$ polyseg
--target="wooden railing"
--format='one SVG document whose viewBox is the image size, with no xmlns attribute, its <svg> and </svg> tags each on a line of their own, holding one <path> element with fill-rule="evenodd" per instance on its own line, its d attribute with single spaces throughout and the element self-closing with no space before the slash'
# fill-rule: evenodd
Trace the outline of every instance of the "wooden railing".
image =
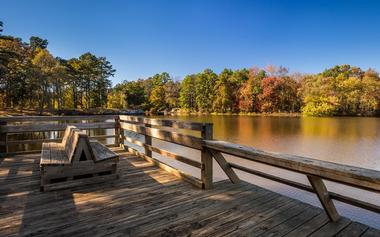
<svg viewBox="0 0 380 237">
<path fill-rule="evenodd" d="M 44 142 L 51 142 L 60 141 L 62 137 L 49 138 L 51 137 L 42 136 L 42 138 L 34 139 L 9 139 L 10 136 L 20 134 L 24 134 L 27 138 L 26 134 L 34 134 L 58 131 L 64 131 L 67 125 L 74 125 L 83 130 L 102 129 L 114 129 L 116 134 L 110 135 L 106 135 L 90 136 L 90 138 L 103 139 L 110 138 L 114 138 L 115 142 L 113 144 L 119 145 L 119 115 L 92 115 L 90 116 L 25 116 L 3 117 L 0 118 L 0 153 L 5 154 L 16 153 L 33 152 L 35 151 L 18 151 L 10 152 L 9 147 L 13 145 L 38 144 L 42 144 Z"/>
<path fill-rule="evenodd" d="M 340 217 L 332 201 L 333 199 L 355 206 L 375 212 L 380 214 L 380 207 L 374 204 L 366 202 L 336 193 L 328 191 L 323 180 L 327 180 L 358 188 L 380 193 L 380 171 L 372 170 L 313 159 L 303 157 L 266 152 L 249 147 L 222 141 L 205 140 L 204 145 L 207 151 L 215 158 L 232 182 L 236 183 L 240 181 L 233 169 L 242 171 L 307 191 L 316 193 L 323 207 L 331 220 L 336 222 Z M 240 165 L 235 162 L 227 162 L 222 153 L 228 154 L 239 158 L 303 174 L 307 176 L 311 186 L 245 167 Z"/>
<path fill-rule="evenodd" d="M 212 164 L 212 158 L 203 146 L 203 140 L 207 140 L 212 139 L 212 124 L 208 123 L 204 123 L 184 122 L 171 120 L 153 119 L 141 117 L 125 116 L 120 116 L 121 144 L 123 146 L 129 151 L 149 161 L 154 163 L 160 167 L 190 182 L 196 186 L 201 188 L 208 189 L 212 188 L 213 169 Z M 200 162 L 154 146 L 152 144 L 152 138 L 161 140 L 201 151 Z M 164 156 L 181 162 L 200 169 L 201 173 L 201 180 L 191 175 L 177 169 L 153 157 L 151 152 L 154 152 Z M 124 130 L 137 134 L 143 135 L 145 141 L 143 142 L 124 135 Z M 181 129 L 185 131 L 195 131 L 199 133 L 199 137 L 178 132 L 165 130 L 165 128 L 176 129 Z M 143 147 L 145 151 L 144 153 L 139 152 L 138 150 L 131 147 L 126 147 L 124 141 Z"/>
<path fill-rule="evenodd" d="M 58 116 L 44 117 L 40 116 L 6 117 L 0 118 L 0 153 L 7 154 L 9 145 L 41 143 L 60 140 L 60 138 L 53 138 L 18 140 L 8 140 L 8 136 L 18 133 L 25 133 L 59 131 L 63 131 L 68 124 L 73 124 L 84 130 L 97 129 L 115 129 L 115 135 L 105 135 L 97 136 L 93 138 L 114 138 L 113 145 L 120 146 L 132 153 L 143 158 L 169 172 L 178 176 L 200 188 L 209 189 L 213 187 L 213 160 L 214 158 L 232 182 L 237 184 L 241 180 L 235 172 L 237 170 L 262 177 L 316 194 L 329 217 L 333 221 L 338 221 L 339 215 L 332 200 L 336 200 L 378 213 L 380 213 L 380 206 L 327 190 L 323 180 L 330 181 L 374 192 L 380 194 L 380 171 L 366 169 L 302 157 L 261 151 L 254 148 L 222 141 L 213 140 L 213 125 L 209 123 L 199 123 L 131 116 L 115 115 L 100 115 L 98 116 Z M 308 185 L 240 165 L 235 161 L 243 159 L 306 175 L 311 185 Z M 201 151 L 199 159 L 192 159 L 158 147 L 152 144 L 152 138 Z M 160 160 L 153 157 L 153 153 L 172 159 L 199 169 L 201 174 L 199 179 Z M 129 135 L 133 133 L 144 136 L 144 142 Z M 143 153 L 124 142 L 140 146 L 144 151 Z M 233 155 L 233 162 L 228 162 L 223 154 Z M 51 123 L 40 123 L 49 121 Z"/>
</svg>

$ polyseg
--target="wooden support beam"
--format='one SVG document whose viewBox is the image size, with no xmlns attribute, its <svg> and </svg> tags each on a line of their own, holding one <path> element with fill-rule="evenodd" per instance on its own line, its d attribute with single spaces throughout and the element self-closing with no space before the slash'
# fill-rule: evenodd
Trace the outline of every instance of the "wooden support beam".
<svg viewBox="0 0 380 237">
<path fill-rule="evenodd" d="M 334 222 L 338 221 L 340 217 L 331 198 L 325 185 L 322 179 L 318 177 L 314 176 L 308 175 L 308 179 L 318 197 L 320 201 L 330 220 Z"/>
<path fill-rule="evenodd" d="M 207 141 L 207 140 L 202 142 L 205 147 L 248 160 L 261 163 L 307 175 L 312 175 L 320 177 L 327 180 L 377 192 L 380 192 L 380 171 L 345 165 L 304 157 L 276 153 L 263 151 L 250 147 L 231 143 L 224 141 Z"/>
<path fill-rule="evenodd" d="M 173 120 L 148 118 L 140 116 L 134 116 L 120 115 L 120 120 L 124 121 L 128 123 L 135 122 L 133 123 L 148 124 L 155 126 L 166 127 L 170 127 L 176 129 L 186 129 L 196 131 L 202 131 L 203 127 L 206 123 L 189 122 L 179 121 Z"/>
<path fill-rule="evenodd" d="M 115 128 L 115 123 L 113 122 L 98 122 L 94 123 L 73 123 L 51 124 L 43 124 L 21 125 L 0 125 L 0 133 L 15 133 L 36 132 L 57 131 L 63 131 L 65 130 L 67 126 L 72 125 L 76 126 L 78 128 L 83 130 L 94 129 L 100 129 Z"/>
<path fill-rule="evenodd" d="M 268 173 L 255 170 L 233 163 L 229 163 L 229 165 L 233 168 L 246 172 L 250 174 L 258 176 L 287 185 L 303 190 L 308 192 L 315 193 L 313 188 L 307 185 L 297 182 L 293 181 L 283 178 L 272 175 Z M 329 196 L 333 199 L 341 202 L 368 210 L 380 214 L 380 206 L 367 202 L 353 198 L 349 197 L 333 192 L 329 191 Z"/>
<path fill-rule="evenodd" d="M 0 154 L 1 156 L 5 156 L 8 152 L 8 136 L 7 132 L 0 132 L 0 143 L 1 141 L 0 148 Z M 0 121 L 0 125 L 4 127 L 8 126 L 7 125 L 7 122 L 5 121 Z M 2 154 L 4 155 L 1 155 Z"/>
<path fill-rule="evenodd" d="M 201 163 L 202 167 L 201 170 L 201 179 L 203 183 L 203 189 L 212 189 L 213 187 L 213 161 L 210 152 L 208 152 L 207 148 L 202 146 L 201 155 Z M 213 138 L 213 125 L 211 124 L 206 124 L 205 126 L 204 124 L 201 134 L 203 140 L 212 140 Z"/>
<path fill-rule="evenodd" d="M 146 144 L 140 141 L 128 137 L 123 138 L 128 142 L 146 148 L 144 149 L 149 149 L 150 151 L 155 152 L 166 157 L 171 158 L 177 160 L 186 164 L 197 168 L 201 168 L 201 163 L 195 160 L 190 159 L 186 157 L 179 155 L 163 149 L 149 145 Z"/>
<path fill-rule="evenodd" d="M 0 121 L 9 122 L 11 123 L 16 122 L 22 122 L 29 121 L 27 122 L 34 121 L 38 122 L 45 121 L 63 121 L 82 120 L 101 121 L 105 121 L 109 119 L 113 119 L 117 117 L 119 117 L 119 115 L 68 115 L 64 116 L 18 116 L 0 117 Z"/>
<path fill-rule="evenodd" d="M 212 150 L 213 149 L 207 149 L 212 155 L 229 178 L 231 182 L 235 184 L 240 182 L 240 180 L 237 175 L 232 168 L 230 164 L 226 161 L 224 157 L 220 152 Z"/>
<path fill-rule="evenodd" d="M 29 144 L 33 144 L 47 142 L 58 142 L 62 141 L 62 138 L 55 138 L 53 139 L 37 139 L 19 140 L 10 140 L 6 143 L 9 145 L 16 145 Z M 116 136 L 114 135 L 99 135 L 95 136 L 89 136 L 90 140 L 99 139 L 113 138 Z"/>
<path fill-rule="evenodd" d="M 151 146 L 152 144 L 152 137 L 146 134 L 145 133 L 144 140 L 144 141 L 146 145 Z M 152 158 L 152 151 L 147 147 L 145 147 L 145 155 L 151 158 Z M 149 124 L 145 124 L 145 128 L 146 127 L 150 128 L 152 126 Z"/>
<path fill-rule="evenodd" d="M 120 123 L 119 122 L 120 130 L 120 140 L 121 138 L 120 143 L 120 147 L 126 150 L 128 148 L 125 146 L 125 142 L 124 141 L 126 140 L 125 133 L 124 129 L 122 128 Z"/>
<path fill-rule="evenodd" d="M 153 128 L 141 125 L 122 122 L 120 123 L 122 129 L 123 129 L 144 135 L 159 139 L 165 141 L 189 147 L 195 149 L 201 150 L 202 148 L 202 139 L 198 137 L 193 136 L 179 133 L 175 132 L 166 131 L 158 128 Z"/>
<path fill-rule="evenodd" d="M 114 142 L 115 146 L 120 146 L 120 119 L 121 118 L 117 117 L 115 119 L 115 137 Z"/>
</svg>

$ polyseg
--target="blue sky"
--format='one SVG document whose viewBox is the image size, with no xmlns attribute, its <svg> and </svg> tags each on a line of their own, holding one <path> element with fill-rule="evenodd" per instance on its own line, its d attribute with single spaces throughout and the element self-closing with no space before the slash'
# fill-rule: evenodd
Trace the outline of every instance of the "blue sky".
<svg viewBox="0 0 380 237">
<path fill-rule="evenodd" d="M 225 67 L 235 69 L 256 65 L 263 66 L 270 64 L 286 66 L 292 72 L 317 72 L 337 64 L 353 64 L 366 69 L 370 67 L 380 70 L 380 1 L 351 0 L 323 1 L 285 1 L 253 1 L 224 0 L 214 1 L 155 0 L 147 1 L 109 1 L 84 0 L 46 1 L 36 0 L 32 1 L 2 0 L 0 4 L 0 18 L 4 23 L 4 34 L 16 35 L 26 40 L 33 35 L 48 39 L 50 51 L 56 56 L 67 58 L 76 57 L 89 51 L 99 56 L 106 56 L 117 71 L 112 83 L 148 77 L 156 73 L 165 71 L 178 78 L 210 68 L 219 73 Z"/>
</svg>

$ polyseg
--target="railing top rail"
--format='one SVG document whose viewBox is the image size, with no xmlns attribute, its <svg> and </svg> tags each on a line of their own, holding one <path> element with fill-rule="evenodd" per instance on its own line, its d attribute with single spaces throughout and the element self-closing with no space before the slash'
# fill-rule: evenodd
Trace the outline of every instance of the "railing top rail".
<svg viewBox="0 0 380 237">
<path fill-rule="evenodd" d="M 34 132 L 55 131 L 61 131 L 65 130 L 68 125 L 74 125 L 81 129 L 102 129 L 115 128 L 116 124 L 115 122 L 99 122 L 95 123 L 76 123 L 48 124 L 43 124 L 21 125 L 0 125 L 0 132 L 3 133 L 15 133 Z"/>
<path fill-rule="evenodd" d="M 99 120 L 114 119 L 119 118 L 127 122 L 135 122 L 153 125 L 162 126 L 167 126 L 182 129 L 201 130 L 203 126 L 207 126 L 212 125 L 212 123 L 192 122 L 188 122 L 169 119 L 151 118 L 140 116 L 118 115 L 67 115 L 63 116 L 4 116 L 0 116 L 0 122 L 16 122 L 39 121 L 53 121 L 76 120 L 92 120 L 90 119 Z"/>
<path fill-rule="evenodd" d="M 151 125 L 158 126 L 170 127 L 178 129 L 186 129 L 190 130 L 203 131 L 205 126 L 212 126 L 212 123 L 192 122 L 188 122 L 176 120 L 168 119 L 153 118 L 149 118 L 141 116 L 132 116 L 120 115 L 120 120 L 127 122 L 132 122 Z"/>
<path fill-rule="evenodd" d="M 380 171 L 340 164 L 298 156 L 281 154 L 263 151 L 247 146 L 240 145 L 224 141 L 206 140 L 205 139 L 204 144 L 205 147 L 249 160 L 300 173 L 317 176 L 331 181 L 374 191 L 380 191 Z"/>
<path fill-rule="evenodd" d="M 92 120 L 90 119 L 99 120 L 114 119 L 119 117 L 119 115 L 72 115 L 67 115 L 65 116 L 18 116 L 0 117 L 0 122 L 16 122 L 37 121 L 54 121 L 73 120 Z"/>
<path fill-rule="evenodd" d="M 152 128 L 137 124 L 125 123 L 121 122 L 120 125 L 121 128 L 136 133 L 140 134 L 159 139 L 165 141 L 181 145 L 200 150 L 202 149 L 202 138 L 193 136 L 191 135 L 181 134 L 176 132 L 166 131 L 159 128 Z"/>
</svg>

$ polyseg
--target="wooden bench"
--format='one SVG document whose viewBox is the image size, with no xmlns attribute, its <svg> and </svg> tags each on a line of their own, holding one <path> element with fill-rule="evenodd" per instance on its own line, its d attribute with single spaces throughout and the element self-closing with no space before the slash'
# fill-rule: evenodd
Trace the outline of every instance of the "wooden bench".
<svg viewBox="0 0 380 237">
<path fill-rule="evenodd" d="M 118 178 L 117 169 L 117 164 L 119 159 L 118 155 L 107 148 L 107 147 L 95 140 L 90 140 L 86 133 L 73 126 L 67 126 L 61 143 L 43 143 L 42 148 L 40 164 L 41 178 L 41 191 L 45 191 L 57 189 L 67 188 L 75 186 L 101 182 Z"/>
</svg>

